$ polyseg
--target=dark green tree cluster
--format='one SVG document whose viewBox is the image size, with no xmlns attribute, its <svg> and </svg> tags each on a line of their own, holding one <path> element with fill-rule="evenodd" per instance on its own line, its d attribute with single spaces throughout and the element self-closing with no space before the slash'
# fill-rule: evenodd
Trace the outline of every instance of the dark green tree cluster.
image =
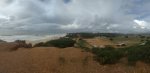
<svg viewBox="0 0 150 73">
<path fill-rule="evenodd" d="M 83 38 L 91 38 L 103 36 L 105 37 L 109 37 L 109 38 L 123 35 L 125 34 L 115 33 L 69 33 L 65 36 L 67 37 L 74 38 L 78 38 L 79 36 Z"/>
<path fill-rule="evenodd" d="M 39 46 L 50 47 L 55 47 L 64 48 L 69 47 L 73 47 L 76 42 L 76 41 L 73 40 L 69 38 L 59 38 L 61 39 L 51 40 L 44 43 L 43 42 L 36 44 L 35 43 L 35 47 L 41 47 Z"/>
</svg>

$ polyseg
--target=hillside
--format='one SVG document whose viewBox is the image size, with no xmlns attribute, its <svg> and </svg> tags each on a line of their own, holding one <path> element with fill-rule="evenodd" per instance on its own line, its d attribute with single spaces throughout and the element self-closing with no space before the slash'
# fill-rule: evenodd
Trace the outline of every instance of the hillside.
<svg viewBox="0 0 150 73">
<path fill-rule="evenodd" d="M 110 65 L 101 65 L 95 61 L 93 60 L 93 56 L 92 54 L 87 52 L 83 52 L 81 49 L 75 48 L 70 47 L 70 48 L 59 49 L 59 48 L 50 47 L 44 48 L 46 47 L 36 47 L 38 48 L 26 49 L 21 48 L 15 51 L 9 52 L 1 52 L 0 55 L 0 73 L 146 73 L 150 72 L 149 68 L 150 68 L 148 65 L 144 64 L 139 62 L 135 67 L 129 66 L 123 63 L 121 63 Z"/>
</svg>

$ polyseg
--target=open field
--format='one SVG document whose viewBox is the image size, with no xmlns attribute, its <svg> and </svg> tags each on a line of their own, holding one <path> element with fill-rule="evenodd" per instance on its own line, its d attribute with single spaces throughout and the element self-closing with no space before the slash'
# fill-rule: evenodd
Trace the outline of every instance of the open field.
<svg viewBox="0 0 150 73">
<path fill-rule="evenodd" d="M 89 44 L 98 46 L 105 45 L 110 45 L 114 46 L 116 44 L 114 43 L 107 38 L 92 38 L 90 39 L 83 39 L 86 40 Z"/>
<path fill-rule="evenodd" d="M 114 37 L 112 41 L 113 43 L 118 44 L 116 43 L 121 43 L 122 42 L 127 44 L 127 46 L 132 46 L 133 45 L 140 44 L 142 41 L 140 41 L 145 39 L 143 38 L 141 38 L 137 36 L 128 36 L 128 38 L 127 38 L 123 36 L 117 36 L 119 37 Z M 143 41 L 143 42 L 144 42 L 145 41 Z"/>
<path fill-rule="evenodd" d="M 93 37 L 92 39 L 90 35 L 90 38 L 70 38 L 66 37 L 54 40 L 51 40 L 43 43 L 37 44 L 37 45 L 33 47 L 29 44 L 28 44 L 24 41 L 18 41 L 9 43 L 5 42 L 1 42 L 0 47 L 0 73 L 148 73 L 150 72 L 149 67 L 150 69 L 150 65 L 142 61 L 143 60 L 148 60 L 150 59 L 142 58 L 141 57 L 142 54 L 143 57 L 148 57 L 150 52 L 146 51 L 142 51 L 144 50 L 140 49 L 144 47 L 145 50 L 150 50 L 146 48 L 149 47 L 149 43 L 146 45 L 142 47 L 143 46 L 135 47 L 131 47 L 130 51 L 130 46 L 138 45 L 144 42 L 145 42 L 146 39 L 141 37 L 133 36 L 123 37 L 125 36 L 107 37 Z M 129 62 L 128 57 L 130 57 L 131 61 L 135 59 L 136 65 L 129 65 Z M 115 46 L 120 43 L 124 43 L 127 45 L 121 47 Z M 103 59 L 105 64 L 100 63 Z M 94 49 L 95 47 L 96 45 L 98 50 Z M 106 46 L 112 47 L 112 49 L 110 49 Z M 114 62 L 113 64 L 109 64 L 109 62 Z M 121 55 L 120 59 L 117 55 Z M 104 46 L 104 49 L 99 47 Z M 137 57 L 138 56 L 140 58 L 135 58 L 135 56 Z M 133 52 L 131 53 L 125 53 L 127 52 Z M 141 55 L 137 55 L 139 52 Z M 99 50 L 102 49 L 104 50 Z M 113 61 L 108 61 L 111 60 Z"/>
<path fill-rule="evenodd" d="M 93 59 L 93 55 L 90 53 L 86 52 L 82 52 L 82 50 L 77 48 L 71 48 L 73 47 L 62 49 L 51 47 L 46 47 L 48 48 L 43 47 L 39 47 L 37 48 L 27 49 L 21 48 L 16 51 L 8 52 L 1 52 L 0 55 L 0 73 L 148 73 L 150 72 L 149 67 L 150 69 L 150 66 L 147 65 L 139 62 L 135 67 L 129 66 L 126 65 L 126 62 L 110 65 L 101 65 L 95 61 Z"/>
<path fill-rule="evenodd" d="M 121 36 L 116 37 L 110 39 L 113 39 L 111 40 L 109 39 L 111 38 L 102 37 L 98 37 L 94 38 L 84 39 L 85 40 L 90 44 L 94 46 L 94 45 L 98 46 L 102 46 L 109 45 L 117 48 L 117 46 L 116 45 L 120 43 L 124 43 L 127 45 L 125 47 L 133 46 L 134 45 L 142 43 L 142 42 L 140 41 L 144 39 L 137 37 L 132 37 L 134 36 L 126 38 Z M 144 41 L 143 40 L 143 42 L 144 42 Z"/>
</svg>

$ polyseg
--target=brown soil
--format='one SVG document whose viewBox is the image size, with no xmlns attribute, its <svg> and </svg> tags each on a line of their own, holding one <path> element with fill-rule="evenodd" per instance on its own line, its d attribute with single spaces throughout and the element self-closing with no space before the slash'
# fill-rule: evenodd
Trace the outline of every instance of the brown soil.
<svg viewBox="0 0 150 73">
<path fill-rule="evenodd" d="M 104 65 L 106 66 L 101 65 L 93 60 L 93 56 L 91 53 L 85 52 L 81 52 L 83 51 L 77 48 L 70 48 L 60 49 L 52 47 L 46 47 L 48 48 L 42 47 L 37 47 L 39 48 L 25 49 L 21 48 L 15 51 L 9 52 L 0 52 L 0 73 L 148 73 L 150 72 L 149 68 L 150 68 L 148 65 L 141 63 L 137 63 L 139 64 L 135 67 L 132 67 L 128 66 L 125 64 L 121 63 L 113 65 Z"/>
</svg>

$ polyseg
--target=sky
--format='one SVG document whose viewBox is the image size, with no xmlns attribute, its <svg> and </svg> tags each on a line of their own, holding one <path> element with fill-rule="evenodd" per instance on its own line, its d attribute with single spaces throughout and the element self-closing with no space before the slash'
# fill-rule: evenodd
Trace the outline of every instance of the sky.
<svg viewBox="0 0 150 73">
<path fill-rule="evenodd" d="M 150 0 L 0 0 L 0 35 L 32 35 L 53 34 L 61 33 L 78 32 L 101 32 L 120 33 L 148 33 L 150 30 L 150 8 L 149 10 L 150 4 Z"/>
</svg>

